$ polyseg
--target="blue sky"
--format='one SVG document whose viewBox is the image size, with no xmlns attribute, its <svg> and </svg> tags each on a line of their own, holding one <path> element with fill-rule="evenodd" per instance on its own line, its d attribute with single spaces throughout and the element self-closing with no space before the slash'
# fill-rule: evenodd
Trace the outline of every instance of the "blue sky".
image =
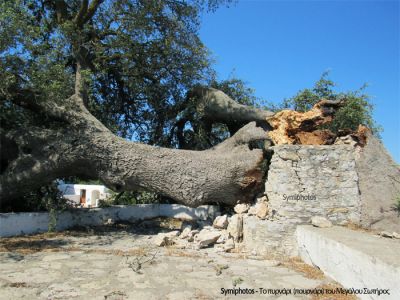
<svg viewBox="0 0 400 300">
<path fill-rule="evenodd" d="M 341 91 L 356 90 L 365 83 L 369 84 L 366 92 L 372 96 L 372 102 L 375 106 L 374 118 L 383 128 L 382 138 L 384 144 L 396 161 L 400 163 L 400 113 L 399 40 L 399 1 L 260 1 L 240 1 L 228 8 L 222 7 L 215 12 L 203 15 L 200 34 L 205 45 L 212 51 L 219 79 L 228 79 L 233 70 L 236 76 L 246 81 L 250 87 L 254 88 L 258 97 L 277 103 L 283 99 L 295 95 L 301 88 L 312 87 L 323 71 L 330 70 L 330 78 L 338 84 L 336 90 Z"/>
</svg>

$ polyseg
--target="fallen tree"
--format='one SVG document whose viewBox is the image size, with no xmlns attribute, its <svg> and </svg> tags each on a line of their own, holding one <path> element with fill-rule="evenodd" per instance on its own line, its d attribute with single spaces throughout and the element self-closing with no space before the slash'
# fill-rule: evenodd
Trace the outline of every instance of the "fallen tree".
<svg viewBox="0 0 400 300">
<path fill-rule="evenodd" d="M 0 82 L 1 118 L 1 152 L 0 197 L 3 206 L 14 201 L 30 191 L 61 177 L 76 176 L 99 179 L 116 192 L 144 189 L 162 194 L 186 205 L 197 206 L 206 203 L 223 203 L 231 205 L 252 200 L 263 188 L 263 181 L 268 163 L 266 152 L 269 143 L 306 143 L 302 135 L 315 135 L 317 127 L 331 120 L 340 102 L 325 100 L 315 106 L 311 112 L 303 114 L 289 111 L 275 113 L 239 104 L 221 91 L 196 84 L 200 79 L 190 81 L 192 77 L 201 78 L 201 72 L 206 70 L 204 47 L 196 36 L 195 26 L 199 8 L 177 1 L 153 2 L 134 0 L 120 2 L 91 0 L 68 2 L 62 1 L 2 2 L 4 30 L 5 56 L 1 56 L 0 67 L 5 79 Z M 182 132 L 193 114 L 197 116 L 205 132 L 211 132 L 214 123 L 224 123 L 232 136 L 218 145 L 203 151 L 171 149 L 132 142 L 114 134 L 109 128 L 116 127 L 121 136 L 135 124 L 137 131 L 145 131 L 141 127 L 149 128 L 147 143 L 160 145 L 167 124 L 174 122 L 171 133 L 177 128 L 177 139 L 184 139 Z M 334 135 L 324 130 L 327 138 L 320 140 L 317 144 L 330 143 Z M 178 141 L 177 145 L 184 145 L 185 141 Z"/>
<path fill-rule="evenodd" d="M 77 92 L 71 97 L 65 100 L 62 107 L 47 103 L 34 105 L 30 102 L 19 101 L 18 105 L 39 114 L 45 114 L 58 122 L 59 126 L 45 129 L 40 127 L 21 128 L 2 133 L 4 142 L 2 151 L 18 154 L 7 166 L 1 175 L 1 199 L 11 200 L 54 179 L 71 175 L 81 175 L 98 178 L 115 191 L 135 190 L 142 188 L 160 193 L 190 206 L 196 206 L 204 203 L 217 202 L 231 204 L 241 201 L 248 201 L 261 189 L 263 174 L 262 165 L 264 160 L 263 149 L 250 149 L 249 144 L 267 139 L 264 130 L 252 122 L 243 127 L 229 139 L 214 148 L 203 151 L 196 151 L 169 149 L 130 142 L 113 134 L 87 110 L 80 92 L 79 73 L 77 73 Z M 16 147 L 14 151 L 10 147 Z"/>
<path fill-rule="evenodd" d="M 1 190 L 1 199 L 11 201 L 32 189 L 36 188 L 60 177 L 76 175 L 98 178 L 115 191 L 132 191 L 140 188 L 156 192 L 190 206 L 196 206 L 207 203 L 222 203 L 233 205 L 239 202 L 249 202 L 262 190 L 266 164 L 265 150 L 262 142 L 271 138 L 278 144 L 280 139 L 290 140 L 290 135 L 294 132 L 313 132 L 317 126 L 329 121 L 340 103 L 326 100 L 319 102 L 310 113 L 295 113 L 302 121 L 292 123 L 288 127 L 288 111 L 273 113 L 239 105 L 222 92 L 211 89 L 206 93 L 206 97 L 199 99 L 204 113 L 211 112 L 212 122 L 232 122 L 236 119 L 236 124 L 249 123 L 237 131 L 233 136 L 222 143 L 208 150 L 198 151 L 171 149 L 130 142 L 113 134 L 87 110 L 82 93 L 81 76 L 77 69 L 75 94 L 63 102 L 63 106 L 57 106 L 54 102 L 34 103 L 31 99 L 15 98 L 13 103 L 38 115 L 45 115 L 53 120 L 55 125 L 50 128 L 46 128 L 34 126 L 2 132 L 2 154 L 5 167 L 0 176 Z M 275 129 L 271 131 L 269 136 L 264 128 L 257 125 L 256 121 L 268 123 Z"/>
</svg>

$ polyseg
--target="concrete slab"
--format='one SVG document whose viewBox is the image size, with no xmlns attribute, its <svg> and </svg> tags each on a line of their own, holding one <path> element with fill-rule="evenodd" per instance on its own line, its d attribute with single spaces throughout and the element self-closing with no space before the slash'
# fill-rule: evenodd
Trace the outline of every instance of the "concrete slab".
<svg viewBox="0 0 400 300">
<path fill-rule="evenodd" d="M 362 299 L 400 299 L 400 240 L 389 239 L 376 236 L 366 232 L 356 231 L 341 227 L 319 228 L 307 225 L 297 226 L 296 235 L 300 257 L 306 262 L 319 268 L 326 274 L 347 288 L 351 288 L 360 289 L 363 294 L 356 295 Z M 378 295 L 379 289 L 384 290 L 388 290 L 390 294 Z"/>
</svg>

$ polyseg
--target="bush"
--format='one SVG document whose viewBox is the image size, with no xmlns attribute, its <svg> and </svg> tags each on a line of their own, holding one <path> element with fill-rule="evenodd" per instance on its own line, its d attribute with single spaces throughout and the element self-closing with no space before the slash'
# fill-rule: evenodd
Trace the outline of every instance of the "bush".
<svg viewBox="0 0 400 300">
<path fill-rule="evenodd" d="M 126 205 L 145 204 L 164 203 L 168 203 L 170 199 L 167 199 L 154 192 L 142 191 L 136 191 L 132 192 L 128 192 L 114 193 L 111 197 L 109 202 L 115 205 Z"/>
</svg>

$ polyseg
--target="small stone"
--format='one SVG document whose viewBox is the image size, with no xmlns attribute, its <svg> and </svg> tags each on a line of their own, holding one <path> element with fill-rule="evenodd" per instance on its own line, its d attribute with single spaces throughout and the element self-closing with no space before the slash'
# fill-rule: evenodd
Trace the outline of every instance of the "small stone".
<svg viewBox="0 0 400 300">
<path fill-rule="evenodd" d="M 237 242 L 241 241 L 241 240 L 243 236 L 243 218 L 241 214 L 236 214 L 232 216 L 228 226 L 227 230 L 230 236 Z"/>
<path fill-rule="evenodd" d="M 189 235 L 188 240 L 189 242 L 193 242 L 194 240 L 194 239 L 199 232 L 199 230 L 195 229 L 197 230 L 191 230 Z"/>
<path fill-rule="evenodd" d="M 202 248 L 207 247 L 214 244 L 218 239 L 221 235 L 221 232 L 215 231 L 209 231 L 205 229 L 204 229 L 196 236 L 196 240 L 197 240 L 200 247 Z"/>
<path fill-rule="evenodd" d="M 182 239 L 186 239 L 192 236 L 191 233 L 191 229 L 190 227 L 186 227 L 182 232 L 179 237 Z"/>
<path fill-rule="evenodd" d="M 191 231 L 190 233 L 192 237 L 199 233 L 200 231 L 196 229 L 192 230 Z"/>
<path fill-rule="evenodd" d="M 246 213 L 248 210 L 250 206 L 247 204 L 241 203 L 243 204 L 238 204 L 234 207 L 234 211 L 238 214 Z"/>
<path fill-rule="evenodd" d="M 311 218 L 311 222 L 315 227 L 326 228 L 332 227 L 332 222 L 325 218 L 326 217 L 319 216 L 315 216 Z"/>
<path fill-rule="evenodd" d="M 256 216 L 261 219 L 265 219 L 267 216 L 269 211 L 268 206 L 266 202 L 261 202 L 257 204 L 257 207 Z"/>
<path fill-rule="evenodd" d="M 106 222 L 103 224 L 108 225 L 113 225 L 114 223 L 113 219 L 109 218 L 108 218 Z"/>
<path fill-rule="evenodd" d="M 227 252 L 235 248 L 235 244 L 233 239 L 231 238 L 227 240 L 223 246 L 223 250 L 226 252 Z"/>
<path fill-rule="evenodd" d="M 153 241 L 156 246 L 160 247 L 170 245 L 175 243 L 174 240 L 179 234 L 179 231 L 170 231 L 172 232 L 164 233 L 160 233 L 155 237 Z"/>
<path fill-rule="evenodd" d="M 257 202 L 268 202 L 268 197 L 265 195 L 259 198 L 257 198 Z"/>
<path fill-rule="evenodd" d="M 228 237 L 226 236 L 228 235 L 226 232 L 225 234 L 221 234 L 221 235 L 216 242 L 216 244 L 221 244 L 225 243 Z"/>
<path fill-rule="evenodd" d="M 389 238 L 393 238 L 393 234 L 389 232 L 385 231 L 381 231 L 379 235 L 383 237 Z"/>
<path fill-rule="evenodd" d="M 228 225 L 228 219 L 227 215 L 222 215 L 224 216 L 219 216 L 215 219 L 213 223 L 213 227 L 220 229 L 226 229 Z"/>
<path fill-rule="evenodd" d="M 275 260 L 266 260 L 265 262 L 264 260 L 264 265 L 267 267 L 272 267 L 279 266 L 281 263 L 279 261 Z"/>
<path fill-rule="evenodd" d="M 178 249 L 184 249 L 188 248 L 189 244 L 186 240 L 179 239 L 175 239 L 177 240 L 174 240 L 174 247 Z"/>
<path fill-rule="evenodd" d="M 247 259 L 256 260 L 263 260 L 263 257 L 261 256 L 254 255 L 251 255 L 247 256 Z"/>
<path fill-rule="evenodd" d="M 173 231 L 167 233 L 164 233 L 164 234 L 167 238 L 171 238 L 179 236 L 179 233 L 181 233 L 177 230 Z"/>
<path fill-rule="evenodd" d="M 257 210 L 256 206 L 251 206 L 248 211 L 248 215 L 256 215 L 257 211 Z"/>
<path fill-rule="evenodd" d="M 156 246 L 161 247 L 166 245 L 168 240 L 168 238 L 163 234 L 158 234 L 154 239 L 153 241 Z"/>
<path fill-rule="evenodd" d="M 400 234 L 396 232 L 393 232 L 392 234 L 393 238 L 400 239 Z"/>
<path fill-rule="evenodd" d="M 200 245 L 196 243 L 194 243 L 190 244 L 190 247 L 187 247 L 193 250 L 200 250 L 201 249 Z"/>
</svg>

